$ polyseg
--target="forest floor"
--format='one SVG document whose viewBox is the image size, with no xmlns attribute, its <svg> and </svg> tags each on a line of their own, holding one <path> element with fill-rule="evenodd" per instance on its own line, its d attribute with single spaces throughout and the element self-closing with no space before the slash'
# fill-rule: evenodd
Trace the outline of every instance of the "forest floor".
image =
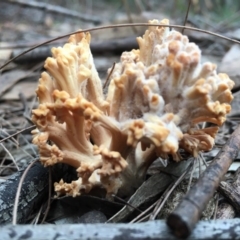
<svg viewBox="0 0 240 240">
<path fill-rule="evenodd" d="M 127 12 L 127 6 L 106 4 L 102 3 L 92 7 L 85 4 L 80 14 L 76 17 L 75 10 L 58 9 L 55 4 L 52 10 L 48 4 L 43 7 L 39 5 L 25 5 L 17 0 L 15 4 L 10 1 L 0 1 L 0 27 L 1 31 L 0 42 L 0 67 L 11 59 L 30 48 L 46 41 L 77 30 L 91 27 L 132 22 L 146 22 L 150 19 L 170 18 L 169 14 L 160 11 L 160 7 L 152 9 L 145 5 L 141 12 Z M 8 178 L 26 167 L 39 157 L 37 147 L 33 145 L 31 131 L 34 127 L 31 118 L 31 111 L 38 106 L 35 92 L 45 59 L 51 55 L 50 48 L 61 46 L 67 41 L 67 37 L 51 42 L 50 44 L 39 47 L 28 53 L 15 59 L 1 69 L 0 80 L 0 185 L 4 185 Z M 214 36 L 199 32 L 185 30 L 184 34 L 188 36 L 190 40 L 198 44 L 202 52 L 202 62 L 210 61 L 218 65 L 218 72 L 226 72 L 235 83 L 233 90 L 234 99 L 232 103 L 232 110 L 217 136 L 215 145 L 212 151 L 203 154 L 205 159 L 208 163 L 214 158 L 239 124 L 240 116 L 240 73 L 239 69 L 240 63 L 240 45 L 236 43 Z M 88 210 L 79 210 L 77 215 L 72 206 L 78 205 L 79 198 L 75 199 L 52 199 L 55 193 L 51 192 L 51 205 L 46 217 L 45 210 L 49 207 L 48 196 L 44 201 L 42 205 L 37 208 L 25 222 L 40 223 L 44 217 L 44 222 L 59 224 L 63 223 L 88 222 L 106 222 L 123 207 L 127 200 L 118 200 L 114 203 L 93 197 L 82 203 Z M 96 31 L 92 32 L 92 49 L 95 63 L 103 83 L 107 77 L 107 70 L 112 67 L 113 63 L 117 62 L 123 49 L 130 50 L 137 47 L 136 37 L 142 35 L 147 27 L 114 28 Z M 237 217 L 239 213 L 218 191 L 213 198 L 210 207 L 202 219 L 220 219 L 226 217 L 224 212 L 231 207 L 229 218 Z M 240 30 L 235 27 L 215 28 L 208 26 L 208 30 L 218 33 L 236 40 L 240 40 Z M 142 204 L 134 207 L 138 209 L 124 217 L 129 221 L 133 220 L 147 207 L 155 203 L 149 200 L 147 196 L 143 196 Z M 240 155 L 238 155 L 225 177 L 224 181 L 232 182 L 240 165 Z M 158 218 L 166 218 L 173 206 L 169 202 L 173 201 L 173 194 L 161 214 L 158 214 Z M 203 28 L 202 21 L 198 26 L 193 15 L 189 17 L 188 25 Z M 171 24 L 182 24 L 185 16 L 171 18 Z M 186 192 L 189 180 L 184 180 L 177 190 Z M 157 172 L 153 167 L 148 176 Z M 156 194 L 154 201 L 158 201 L 161 195 Z M 198 172 L 201 164 L 192 171 Z M 221 210 L 222 203 L 227 204 Z M 101 212 L 97 206 L 102 206 Z M 66 216 L 66 212 L 73 213 Z"/>
</svg>

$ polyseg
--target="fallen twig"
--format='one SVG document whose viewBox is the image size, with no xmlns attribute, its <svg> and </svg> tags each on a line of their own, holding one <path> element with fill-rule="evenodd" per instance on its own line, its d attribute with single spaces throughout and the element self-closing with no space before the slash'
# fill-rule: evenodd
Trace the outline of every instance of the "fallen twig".
<svg viewBox="0 0 240 240">
<path fill-rule="evenodd" d="M 170 239 L 176 239 L 168 229 L 164 220 L 158 220 L 154 221 L 150 221 L 142 223 L 128 224 L 75 224 L 53 225 L 46 224 L 38 225 L 21 225 L 11 226 L 13 225 L 3 226 L 0 230 L 0 239 L 8 240 L 27 239 L 41 240 L 64 239 L 76 239 L 81 240 L 92 239 L 96 240 L 125 239 L 151 240 Z M 191 235 L 189 239 L 240 239 L 240 234 L 238 226 L 240 225 L 240 219 L 237 219 L 209 221 L 203 221 L 199 222 Z"/>
<path fill-rule="evenodd" d="M 91 22 L 98 24 L 101 23 L 101 20 L 95 16 L 91 15 L 87 15 L 82 13 L 80 13 L 77 11 L 72 10 L 59 6 L 46 3 L 42 2 L 34 1 L 13 0 L 11 1 L 4 1 L 13 4 L 17 4 L 22 6 L 24 7 L 35 8 L 44 11 L 50 12 L 56 14 L 61 14 L 70 17 L 82 20 L 82 21 Z"/>
<path fill-rule="evenodd" d="M 213 195 L 219 184 L 222 178 L 225 174 L 235 158 L 236 158 L 240 147 L 240 126 L 237 128 L 224 146 L 219 152 L 213 161 L 208 167 L 195 185 L 186 195 L 182 201 L 170 216 L 168 217 L 167 222 L 168 226 L 173 230 L 174 234 L 178 237 L 184 238 L 188 237 L 191 233 L 196 224 L 200 217 L 202 212 L 205 208 L 208 202 Z"/>
<path fill-rule="evenodd" d="M 225 196 L 225 197 L 228 201 L 237 211 L 238 212 L 240 212 L 240 168 L 238 168 L 238 169 L 234 175 L 234 179 L 232 183 L 230 184 L 224 181 L 221 182 L 218 189 L 221 194 Z"/>
</svg>

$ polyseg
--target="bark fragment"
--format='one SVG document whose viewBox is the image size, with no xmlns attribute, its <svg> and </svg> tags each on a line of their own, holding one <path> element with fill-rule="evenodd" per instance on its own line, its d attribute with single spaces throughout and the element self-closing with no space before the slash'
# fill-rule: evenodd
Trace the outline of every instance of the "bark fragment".
<svg viewBox="0 0 240 240">
<path fill-rule="evenodd" d="M 227 199 L 236 210 L 239 214 L 240 210 L 240 169 L 239 167 L 234 176 L 233 182 L 231 184 L 225 181 L 222 181 L 219 186 L 219 190 L 222 195 Z"/>
<path fill-rule="evenodd" d="M 36 163 L 29 171 L 26 176 L 25 180 L 22 187 L 19 203 L 18 210 L 18 216 L 17 223 L 26 223 L 30 215 L 35 209 L 40 207 L 40 205 L 43 201 L 48 195 L 48 169 L 43 167 L 40 163 Z M 11 222 L 12 218 L 14 202 L 18 186 L 19 181 L 24 170 L 17 172 L 11 176 L 8 180 L 0 185 L 0 224 L 7 224 Z"/>
</svg>

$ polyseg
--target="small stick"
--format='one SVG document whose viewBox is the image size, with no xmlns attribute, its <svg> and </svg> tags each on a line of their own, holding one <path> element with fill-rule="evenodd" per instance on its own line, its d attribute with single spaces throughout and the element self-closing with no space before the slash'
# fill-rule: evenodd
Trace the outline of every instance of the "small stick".
<svg viewBox="0 0 240 240">
<path fill-rule="evenodd" d="M 233 161 L 237 156 L 238 152 L 240 148 L 240 125 L 239 125 L 222 149 L 219 152 L 215 158 L 202 175 L 201 177 L 192 189 L 185 196 L 182 201 L 177 207 L 170 215 L 167 220 L 168 225 L 176 236 L 181 238 L 185 238 L 189 236 L 198 221 L 200 217 L 202 212 L 213 195 L 219 184 L 221 180 L 228 170 Z"/>
<path fill-rule="evenodd" d="M 191 4 L 192 1 L 190 0 L 188 2 L 188 6 L 185 18 L 183 26 L 186 26 L 187 21 L 190 8 Z M 182 28 L 182 35 L 184 32 L 185 28 Z"/>
<path fill-rule="evenodd" d="M 103 89 L 105 89 L 107 85 L 112 74 L 115 67 L 115 64 L 117 63 L 114 62 L 112 67 L 110 71 L 104 84 Z"/>
</svg>

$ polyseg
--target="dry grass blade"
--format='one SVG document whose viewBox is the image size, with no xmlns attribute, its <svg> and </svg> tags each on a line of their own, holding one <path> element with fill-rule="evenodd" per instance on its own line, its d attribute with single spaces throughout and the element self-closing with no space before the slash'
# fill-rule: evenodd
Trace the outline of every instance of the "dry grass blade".
<svg viewBox="0 0 240 240">
<path fill-rule="evenodd" d="M 47 216 L 50 209 L 51 201 L 52 185 L 52 174 L 51 167 L 48 168 L 49 172 L 48 170 L 49 174 L 49 189 L 48 196 L 47 207 L 44 213 L 44 216 L 41 222 L 42 225 L 45 221 Z"/>
<path fill-rule="evenodd" d="M 111 195 L 114 197 L 126 205 L 127 205 L 131 207 L 141 213 L 143 212 L 138 208 L 129 203 L 123 199 L 119 197 L 114 194 Z"/>
<path fill-rule="evenodd" d="M 208 164 L 200 152 L 199 156 L 203 162 L 206 167 L 208 167 Z M 200 165 L 200 160 L 199 163 Z M 200 169 L 200 168 L 199 167 L 199 169 Z M 200 177 L 200 174 L 199 175 Z"/>
<path fill-rule="evenodd" d="M 131 222 L 135 222 L 139 222 L 138 223 L 143 221 L 148 218 L 151 220 L 151 217 L 156 208 L 158 208 L 159 204 L 161 204 L 161 203 L 164 199 L 167 194 L 171 189 L 174 184 L 175 183 L 173 183 L 169 185 L 160 198 L 160 199 L 155 202 L 151 207 L 151 210 L 154 206 L 155 208 L 152 213 L 150 213 L 146 215 L 141 218 L 140 219 L 140 215 L 135 219 L 136 220 Z"/>
<path fill-rule="evenodd" d="M 7 140 L 8 139 L 9 139 L 25 131 L 35 128 L 35 125 L 34 125 L 27 127 L 19 131 L 18 131 L 15 133 L 11 135 L 10 135 L 7 137 L 1 140 L 0 139 L 0 143 L 1 143 Z"/>
<path fill-rule="evenodd" d="M 186 170 L 176 181 L 171 187 L 168 192 L 167 190 L 160 199 L 153 212 L 150 216 L 150 220 L 154 220 L 157 216 L 162 208 L 169 197 L 170 195 L 173 191 L 181 182 L 190 170 L 192 167 L 193 169 L 193 164 L 191 163 Z"/>
<path fill-rule="evenodd" d="M 199 171 L 198 176 L 200 177 L 202 173 L 202 168 L 201 161 L 201 157 L 196 158 L 198 159 L 198 167 Z M 208 166 L 205 165 L 206 161 L 204 162 L 203 160 L 203 162 L 206 167 Z"/>
<path fill-rule="evenodd" d="M 216 217 L 218 209 L 219 198 L 219 194 L 217 192 L 216 194 L 216 202 L 213 216 L 213 220 L 216 220 Z"/>
<path fill-rule="evenodd" d="M 41 215 L 43 207 L 44 204 L 42 204 L 36 216 L 31 223 L 35 225 L 37 224 Z"/>
<path fill-rule="evenodd" d="M 137 220 L 141 221 L 139 220 L 142 216 L 144 219 L 144 215 L 148 217 L 150 216 L 150 214 L 146 215 L 144 214 L 146 214 L 155 207 L 158 202 L 157 200 L 155 203 L 154 203 L 140 214 L 135 218 L 131 221 L 128 223 L 134 223 L 139 221 Z"/>
<path fill-rule="evenodd" d="M 4 135 L 8 137 L 7 138 L 10 136 L 8 132 L 3 129 L 1 129 L 0 133 L 2 134 L 6 134 Z M 18 144 L 17 140 L 11 137 L 10 141 L 11 140 L 14 144 L 15 143 L 16 146 L 18 146 Z M 8 127 L 12 127 L 10 124 L 8 124 L 8 122 L 3 119 L 1 119 L 1 122 L 6 122 L 6 123 L 11 126 Z M 5 137 L 4 140 L 6 139 Z M 1 140 L 0 143 L 2 142 Z"/>
<path fill-rule="evenodd" d="M 20 196 L 22 185 L 24 181 L 25 177 L 27 174 L 27 173 L 32 166 L 38 161 L 40 160 L 37 159 L 32 162 L 28 166 L 23 173 L 23 175 L 21 177 L 18 187 L 16 194 L 14 205 L 13 212 L 13 217 L 12 224 L 15 225 L 17 224 L 17 216 L 18 204 Z"/>
<path fill-rule="evenodd" d="M 3 143 L 0 143 L 0 144 L 4 150 L 5 150 L 12 160 L 16 167 L 19 172 L 19 168 L 16 162 L 16 161 L 10 151 L 5 147 Z"/>
<path fill-rule="evenodd" d="M 33 145 L 31 145 L 31 144 L 26 138 L 24 135 L 21 135 L 22 139 L 25 143 L 27 145 L 28 145 L 31 150 L 32 154 L 28 153 L 24 148 L 21 148 L 22 152 L 24 152 L 26 156 L 28 156 L 34 160 L 38 155 L 37 150 L 34 149 Z"/>
</svg>

